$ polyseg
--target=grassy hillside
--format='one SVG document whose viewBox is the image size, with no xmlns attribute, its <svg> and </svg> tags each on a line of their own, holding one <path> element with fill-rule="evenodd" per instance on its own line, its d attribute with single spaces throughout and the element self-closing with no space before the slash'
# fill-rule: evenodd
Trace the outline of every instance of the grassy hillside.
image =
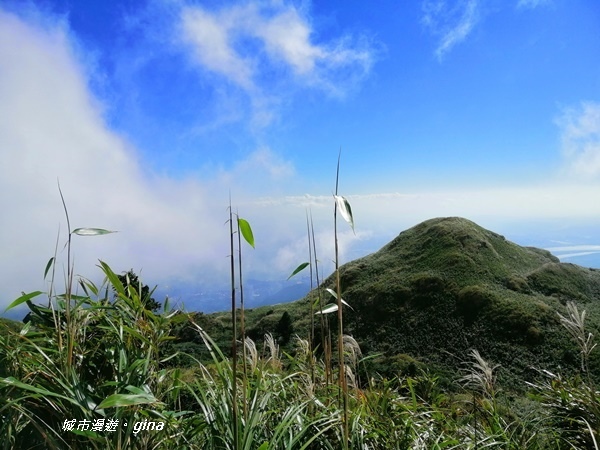
<svg viewBox="0 0 600 450">
<path fill-rule="evenodd" d="M 23 323 L 4 318 L 0 318 L 0 334 L 4 334 L 8 330 L 17 331 L 21 329 Z"/>
<path fill-rule="evenodd" d="M 21 330 L 23 323 L 4 318 L 0 318 L 0 339 L 7 337 L 12 333 L 17 333 Z M 5 362 L 2 353 L 0 353 L 0 377 L 6 376 L 5 369 Z"/>
<path fill-rule="evenodd" d="M 308 339 L 316 291 L 296 303 L 252 309 L 246 316 L 248 338 L 232 359 L 230 314 L 187 314 L 170 308 L 166 300 L 161 312 L 148 308 L 150 294 L 127 278 L 123 280 L 104 262 L 100 266 L 107 282 L 100 286 L 80 278 L 86 295 L 72 295 L 71 287 L 53 297 L 53 310 L 27 301 L 31 314 L 27 325 L 3 321 L 0 328 L 0 444 L 1 448 L 108 449 L 244 449 L 277 450 L 392 449 L 399 450 L 504 448 L 536 450 L 599 449 L 600 395 L 590 374 L 600 374 L 588 331 L 598 332 L 598 272 L 559 262 L 545 251 L 519 247 L 463 218 L 433 219 L 403 233 L 378 252 L 342 267 L 343 295 L 354 309 L 345 312 L 345 332 L 356 337 L 364 351 L 378 356 L 359 362 L 355 341 L 344 336 L 343 355 L 346 369 L 321 354 L 321 345 L 311 351 Z M 536 374 L 531 365 L 548 370 L 532 386 Z M 285 352 L 269 337 L 260 342 L 265 332 L 273 332 Z M 335 317 L 328 315 L 329 326 L 335 329 Z M 584 330 L 582 309 L 589 312 Z M 573 346 L 572 337 L 580 338 L 580 347 Z M 317 341 L 322 316 L 317 316 Z M 324 287 L 332 286 L 333 278 L 324 281 Z"/>
<path fill-rule="evenodd" d="M 565 314 L 566 301 L 572 300 L 587 311 L 587 326 L 596 336 L 600 327 L 600 271 L 563 263 L 545 250 L 518 246 L 499 235 L 463 218 L 450 217 L 429 220 L 403 232 L 377 252 L 340 267 L 343 297 L 354 309 L 345 311 L 345 331 L 358 341 L 364 354 L 382 353 L 369 362 L 371 368 L 387 376 L 400 372 L 413 371 L 420 366 L 429 368 L 451 379 L 462 367 L 470 349 L 475 348 L 487 359 L 500 365 L 499 380 L 507 386 L 518 387 L 536 375 L 532 367 L 566 371 L 577 371 L 579 362 L 578 349 L 560 325 L 558 313 Z M 285 311 L 292 317 L 291 332 L 306 336 L 310 325 L 309 302 L 315 302 L 317 295 L 316 290 L 296 303 L 254 309 L 247 313 L 247 328 L 251 337 L 258 338 L 268 331 L 278 336 L 277 327 Z M 210 320 L 225 333 L 230 325 L 227 314 L 216 314 Z M 591 367 L 595 373 L 600 374 L 600 358 L 592 354 Z M 324 281 L 323 286 L 333 288 L 335 280 L 332 276 Z M 336 325 L 334 314 L 327 316 L 334 330 Z M 329 293 L 322 296 L 329 302 Z"/>
</svg>

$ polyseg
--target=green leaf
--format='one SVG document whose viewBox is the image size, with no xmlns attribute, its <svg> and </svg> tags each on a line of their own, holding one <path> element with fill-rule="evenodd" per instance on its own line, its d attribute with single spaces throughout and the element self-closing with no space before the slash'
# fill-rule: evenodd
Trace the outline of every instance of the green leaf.
<svg viewBox="0 0 600 450">
<path fill-rule="evenodd" d="M 342 216 L 347 223 L 349 223 L 354 233 L 354 223 L 351 206 L 347 199 L 344 196 L 334 195 L 335 201 L 336 199 L 337 206 Z"/>
<path fill-rule="evenodd" d="M 35 291 L 28 294 L 24 294 L 20 297 L 15 300 L 6 308 L 4 312 L 5 312 L 21 304 L 31 300 L 33 298 L 43 293 L 42 291 Z"/>
<path fill-rule="evenodd" d="M 113 394 L 108 397 L 98 405 L 97 409 L 103 409 L 115 407 L 119 407 L 137 405 L 143 404 L 156 403 L 157 399 L 153 395 L 149 394 Z"/>
<path fill-rule="evenodd" d="M 117 293 L 123 297 L 127 297 L 125 293 L 125 288 L 122 283 L 118 276 L 113 272 L 109 265 L 102 261 L 98 261 L 100 262 L 100 266 L 109 281 L 115 289 Z"/>
<path fill-rule="evenodd" d="M 70 398 L 60 394 L 55 393 L 49 390 L 28 384 L 22 382 L 13 377 L 9 377 L 5 378 L 0 378 L 0 383 L 7 386 L 11 386 L 41 395 L 45 397 L 54 397 L 63 399 L 67 400 L 71 403 L 76 403 L 76 400 Z"/>
<path fill-rule="evenodd" d="M 96 296 L 98 295 L 99 291 L 98 287 L 91 281 L 86 279 L 80 278 L 79 283 L 82 288 L 88 297 L 90 296 L 88 292 L 89 291 L 90 291 Z"/>
<path fill-rule="evenodd" d="M 358 362 L 359 364 L 362 363 L 363 363 L 369 360 L 377 358 L 385 354 L 381 352 L 378 353 L 372 354 L 360 359 Z"/>
<path fill-rule="evenodd" d="M 19 334 L 22 336 L 26 336 L 29 331 L 31 327 L 32 323 L 31 320 L 24 325 Z"/>
<path fill-rule="evenodd" d="M 337 294 L 333 289 L 327 288 L 325 289 L 336 299 L 338 298 Z M 341 299 L 341 303 L 353 309 L 344 299 Z"/>
<path fill-rule="evenodd" d="M 129 385 L 125 387 L 125 389 L 134 394 L 139 395 L 151 395 L 148 390 L 145 390 L 135 386 Z"/>
<path fill-rule="evenodd" d="M 297 267 L 288 278 L 287 280 L 288 280 L 306 268 L 309 264 L 309 262 L 304 262 Z"/>
<path fill-rule="evenodd" d="M 327 314 L 332 313 L 338 311 L 338 305 L 336 304 L 331 304 L 322 310 L 316 312 L 315 315 L 322 314 Z"/>
<path fill-rule="evenodd" d="M 103 235 L 112 233 L 116 233 L 118 231 L 112 231 L 104 229 L 96 228 L 78 228 L 74 230 L 73 229 L 72 234 L 76 234 L 82 236 L 90 236 Z"/>
<path fill-rule="evenodd" d="M 250 224 L 244 219 L 238 217 L 238 227 L 241 232 L 242 235 L 248 244 L 255 248 L 254 238 L 252 230 Z"/>
<path fill-rule="evenodd" d="M 327 293 L 328 292 L 336 299 L 338 298 L 337 294 L 334 290 L 330 288 L 326 288 Z"/>
<path fill-rule="evenodd" d="M 268 448 L 269 442 L 267 442 L 269 441 L 265 442 L 257 449 L 260 450 L 267 450 Z"/>
<path fill-rule="evenodd" d="M 51 257 L 48 262 L 45 269 L 44 274 L 44 280 L 45 280 L 47 275 L 55 260 L 55 257 Z"/>
</svg>

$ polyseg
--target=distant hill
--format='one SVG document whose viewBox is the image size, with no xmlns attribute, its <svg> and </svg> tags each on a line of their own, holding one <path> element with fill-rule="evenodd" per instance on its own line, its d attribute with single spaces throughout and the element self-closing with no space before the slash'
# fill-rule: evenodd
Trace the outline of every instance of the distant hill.
<svg viewBox="0 0 600 450">
<path fill-rule="evenodd" d="M 377 252 L 346 264 L 340 268 L 343 298 L 355 309 L 344 311 L 344 330 L 356 338 L 365 354 L 379 352 L 381 356 L 369 362 L 371 368 L 389 376 L 421 367 L 454 375 L 468 358 L 468 349 L 477 348 L 485 359 L 500 365 L 499 380 L 507 386 L 522 387 L 522 381 L 537 375 L 532 367 L 554 370 L 573 371 L 578 369 L 579 357 L 578 350 L 560 324 L 557 312 L 564 314 L 566 301 L 575 301 L 580 309 L 586 309 L 588 330 L 600 338 L 600 271 L 563 263 L 547 251 L 518 245 L 462 217 L 431 219 L 403 232 Z M 255 337 L 266 331 L 274 331 L 286 310 L 292 319 L 291 330 L 306 337 L 310 321 L 309 306 L 318 297 L 314 290 L 304 299 L 288 304 L 258 308 L 248 312 L 247 329 Z M 596 352 L 591 361 L 592 372 L 600 375 L 600 352 Z M 222 331 L 227 331 L 227 314 L 213 315 Z M 322 285 L 333 288 L 335 278 L 332 274 Z M 335 313 L 327 316 L 335 328 Z"/>
<path fill-rule="evenodd" d="M 0 317 L 0 334 L 5 333 L 9 330 L 15 331 L 19 331 L 23 325 L 22 322 L 16 321 L 9 319 Z"/>
<path fill-rule="evenodd" d="M 206 285 L 200 282 L 193 282 L 177 280 L 167 286 L 158 285 L 154 296 L 158 299 L 168 297 L 177 303 L 183 303 L 186 310 L 199 311 L 206 313 L 212 313 L 222 311 L 230 304 L 231 288 L 227 282 L 222 284 Z M 260 306 L 293 301 L 303 298 L 310 290 L 310 279 L 298 277 L 289 281 L 284 279 L 274 280 L 264 280 L 252 279 L 244 280 L 244 286 L 245 304 L 247 308 L 255 308 Z"/>
</svg>

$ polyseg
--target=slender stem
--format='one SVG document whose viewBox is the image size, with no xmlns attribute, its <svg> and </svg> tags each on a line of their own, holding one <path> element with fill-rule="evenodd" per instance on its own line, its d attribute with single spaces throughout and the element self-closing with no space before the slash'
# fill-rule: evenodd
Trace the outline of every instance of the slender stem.
<svg viewBox="0 0 600 450">
<path fill-rule="evenodd" d="M 70 222 L 68 211 L 64 197 L 58 181 L 58 187 L 66 217 L 68 234 L 67 251 L 67 276 L 65 300 L 65 313 L 67 336 L 67 350 L 66 361 L 67 369 L 70 369 L 72 364 L 72 358 L 74 343 L 74 330 L 70 329 L 75 326 L 70 319 L 71 296 L 73 276 L 73 269 L 71 265 L 71 238 L 72 238 Z"/>
<path fill-rule="evenodd" d="M 241 321 L 241 338 L 243 353 L 243 381 L 242 385 L 243 397 L 243 409 L 244 419 L 247 420 L 247 394 L 246 390 L 247 380 L 247 356 L 245 338 L 245 321 L 244 298 L 243 284 L 242 263 L 242 252 L 241 235 L 239 221 L 239 215 L 236 213 L 237 223 L 238 245 L 238 258 L 240 301 L 241 311 L 240 309 Z"/>
<path fill-rule="evenodd" d="M 343 342 L 343 323 L 341 285 L 339 267 L 339 251 L 337 231 L 337 200 L 334 203 L 334 227 L 335 249 L 335 265 L 338 314 L 338 348 L 339 370 L 339 382 L 342 393 L 343 421 L 344 445 L 344 449 L 348 449 L 349 434 L 348 421 L 348 395 L 344 361 Z M 336 176 L 336 184 L 335 195 L 338 196 L 339 169 L 341 153 L 341 148 L 338 157 Z"/>
<path fill-rule="evenodd" d="M 231 201 L 231 195 L 230 193 L 229 204 L 229 216 L 230 238 L 230 262 L 231 284 L 231 305 L 232 327 L 232 374 L 232 403 L 233 425 L 233 437 L 234 441 L 233 446 L 234 450 L 238 450 L 238 420 L 237 397 L 237 325 L 236 310 L 235 287 L 235 265 L 234 258 L 233 227 Z"/>
<path fill-rule="evenodd" d="M 315 272 L 316 276 L 317 292 L 319 303 L 321 331 L 321 337 L 325 359 L 326 385 L 328 387 L 331 376 L 331 360 L 329 352 L 330 346 L 330 339 L 328 344 L 329 335 L 327 331 L 328 326 L 328 322 L 322 313 L 323 309 L 323 303 L 318 267 L 318 260 L 316 248 L 316 244 L 314 230 L 314 224 L 312 216 L 312 212 L 310 212 L 311 233 L 312 239 L 314 260 L 315 264 Z"/>
<path fill-rule="evenodd" d="M 52 265 L 52 272 L 49 291 L 48 294 L 48 307 L 51 308 L 54 323 L 57 334 L 57 338 L 58 348 L 62 351 L 63 347 L 61 326 L 60 325 L 61 320 L 60 315 L 60 310 L 55 309 L 54 305 L 52 302 L 54 288 L 56 267 L 56 263 L 60 238 L 60 222 L 59 224 L 55 248 Z"/>
<path fill-rule="evenodd" d="M 310 305 L 310 326 L 309 343 L 308 348 L 310 353 L 309 356 L 309 361 L 311 376 L 311 381 L 314 386 L 315 378 L 315 374 L 313 364 L 313 360 L 312 356 L 314 339 L 314 310 L 313 301 L 309 299 Z M 313 290 L 313 278 L 312 255 L 311 239 L 310 230 L 309 218 L 307 211 L 306 218 L 307 231 L 308 245 L 309 261 L 310 283 L 310 292 L 314 291 Z"/>
</svg>

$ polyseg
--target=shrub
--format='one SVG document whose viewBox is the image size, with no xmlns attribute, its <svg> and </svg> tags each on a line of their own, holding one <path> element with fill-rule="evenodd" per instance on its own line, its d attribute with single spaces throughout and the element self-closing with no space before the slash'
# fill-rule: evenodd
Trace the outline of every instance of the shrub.
<svg viewBox="0 0 600 450">
<path fill-rule="evenodd" d="M 496 298 L 494 294 L 482 286 L 476 285 L 468 286 L 460 290 L 457 296 L 456 303 L 458 312 L 463 316 L 466 325 L 470 325 L 477 319 L 481 312 L 483 310 L 490 307 L 496 300 Z"/>
</svg>

